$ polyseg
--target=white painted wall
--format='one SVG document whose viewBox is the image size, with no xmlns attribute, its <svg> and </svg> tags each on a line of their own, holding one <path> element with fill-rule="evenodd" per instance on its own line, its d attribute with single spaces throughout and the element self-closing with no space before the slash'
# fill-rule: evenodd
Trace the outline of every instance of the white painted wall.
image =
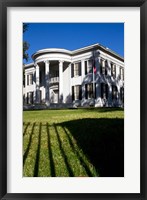
<svg viewBox="0 0 147 200">
<path fill-rule="evenodd" d="M 63 103 L 67 103 L 67 97 L 72 97 L 72 89 L 71 91 L 72 86 L 78 85 L 82 85 L 83 100 L 82 98 L 83 105 L 86 101 L 88 102 L 89 100 L 85 100 L 85 94 L 84 96 L 85 88 L 85 84 L 91 83 L 93 80 L 93 73 L 85 75 L 85 60 L 88 60 L 93 58 L 93 51 L 91 50 L 85 53 L 79 53 L 76 55 L 72 55 L 72 52 L 67 50 L 63 51 L 63 53 L 61 49 L 54 49 L 54 51 L 57 50 L 57 52 L 53 52 L 53 53 L 48 49 L 49 52 L 44 54 L 38 54 L 35 63 L 38 63 L 43 62 L 47 60 L 54 61 L 60 61 L 60 60 L 64 61 L 64 66 L 67 66 L 65 70 L 63 72 Z M 112 88 L 111 87 L 112 84 L 116 85 L 118 89 L 119 93 L 120 91 L 120 87 L 124 86 L 124 81 L 120 80 L 119 77 L 120 70 L 120 66 L 124 68 L 124 63 L 120 60 L 106 53 L 101 50 L 95 50 L 95 59 L 96 69 L 97 69 L 95 77 L 96 85 L 96 95 L 97 97 L 95 101 L 97 107 L 98 106 L 102 106 L 103 102 L 101 98 L 101 83 L 107 83 L 109 87 L 109 92 L 108 99 L 110 104 L 111 102 L 111 96 L 110 98 Z M 77 62 L 81 61 L 81 76 L 79 76 L 71 78 L 71 63 Z M 108 75 L 101 76 L 100 72 L 100 65 L 99 63 L 101 58 L 105 60 L 108 60 Z M 34 81 L 33 85 L 26 86 L 23 90 L 23 95 L 24 93 L 26 97 L 27 96 L 27 92 L 31 92 L 36 90 L 36 85 Z M 35 67 L 32 62 L 32 64 L 26 66 L 25 73 L 26 75 L 31 73 L 35 74 Z M 114 79 L 111 75 L 111 69 L 110 62 L 112 62 L 116 64 L 116 79 Z M 42 92 L 42 99 L 45 99 L 45 80 L 40 88 Z"/>
</svg>

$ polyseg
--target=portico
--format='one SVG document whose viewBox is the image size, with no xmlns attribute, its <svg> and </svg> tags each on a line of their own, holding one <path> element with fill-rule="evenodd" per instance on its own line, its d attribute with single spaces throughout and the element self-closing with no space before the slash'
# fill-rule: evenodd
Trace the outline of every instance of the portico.
<svg viewBox="0 0 147 200">
<path fill-rule="evenodd" d="M 45 103 L 48 107 L 50 104 L 51 103 L 63 103 L 63 84 L 65 77 L 64 78 L 65 74 L 64 73 L 68 65 L 72 64 L 71 63 L 66 61 L 60 60 L 44 60 L 46 61 L 39 62 L 35 64 L 36 73 L 35 74 L 36 83 L 35 102 L 36 104 Z"/>
</svg>

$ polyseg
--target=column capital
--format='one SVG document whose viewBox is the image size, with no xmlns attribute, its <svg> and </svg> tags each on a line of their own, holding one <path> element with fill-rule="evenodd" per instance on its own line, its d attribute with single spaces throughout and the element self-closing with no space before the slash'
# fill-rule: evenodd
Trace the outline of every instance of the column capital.
<svg viewBox="0 0 147 200">
<path fill-rule="evenodd" d="M 50 64 L 50 61 L 49 60 L 45 60 L 44 63 L 46 64 Z"/>
<path fill-rule="evenodd" d="M 36 68 L 40 68 L 39 67 L 38 63 L 36 63 L 34 64 Z"/>
<path fill-rule="evenodd" d="M 59 64 L 65 62 L 63 60 L 59 60 Z"/>
</svg>

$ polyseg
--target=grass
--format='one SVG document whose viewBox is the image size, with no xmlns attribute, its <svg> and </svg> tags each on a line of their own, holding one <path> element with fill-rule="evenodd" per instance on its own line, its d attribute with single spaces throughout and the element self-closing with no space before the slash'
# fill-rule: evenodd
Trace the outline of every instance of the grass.
<svg viewBox="0 0 147 200">
<path fill-rule="evenodd" d="M 23 127 L 23 176 L 28 177 L 99 177 L 97 176 L 106 177 L 120 177 L 124 176 L 124 113 L 122 109 L 110 108 L 91 108 L 87 109 L 77 109 L 55 110 L 29 111 L 24 111 L 23 118 L 24 118 Z"/>
</svg>

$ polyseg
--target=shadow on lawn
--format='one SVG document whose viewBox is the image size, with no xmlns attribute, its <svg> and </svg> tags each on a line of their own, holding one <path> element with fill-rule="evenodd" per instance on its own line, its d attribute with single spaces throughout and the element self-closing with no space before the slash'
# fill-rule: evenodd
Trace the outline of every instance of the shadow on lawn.
<svg viewBox="0 0 147 200">
<path fill-rule="evenodd" d="M 54 153 L 51 146 L 51 142 L 50 127 L 53 126 L 54 128 L 58 144 L 59 144 L 60 152 L 70 177 L 74 177 L 73 169 L 71 168 L 63 145 L 58 127 L 62 128 L 65 134 L 69 144 L 72 150 L 76 155 L 79 161 L 81 166 L 85 169 L 88 177 L 93 176 L 89 168 L 85 162 L 81 154 L 76 149 L 72 139 L 71 140 L 71 135 L 72 135 L 79 149 L 81 149 L 88 159 L 93 166 L 94 166 L 100 177 L 124 177 L 124 120 L 119 118 L 111 119 L 104 118 L 96 119 L 87 118 L 83 119 L 68 121 L 61 123 L 50 125 L 47 123 L 44 125 L 41 123 L 37 124 L 33 123 L 32 126 L 28 144 L 25 152 L 23 158 L 23 165 L 24 165 L 29 153 L 30 148 L 32 144 L 32 139 L 34 132 L 34 128 L 39 125 L 39 130 L 37 136 L 37 150 L 35 154 L 35 163 L 33 172 L 33 176 L 36 177 L 39 175 L 39 170 L 40 154 L 41 146 L 42 128 L 45 126 L 47 136 L 48 152 L 48 160 L 49 158 L 51 176 L 54 177 L 56 176 L 55 170 L 55 166 L 53 156 Z M 28 127 L 31 123 L 27 123 L 25 128 L 24 133 L 26 132 Z M 69 130 L 70 134 L 66 131 Z"/>
<path fill-rule="evenodd" d="M 32 141 L 33 133 L 34 133 L 35 123 L 33 123 L 31 133 L 29 138 L 29 142 L 27 146 L 26 150 L 23 156 L 23 167 L 25 164 L 25 162 L 28 156 Z M 24 136 L 26 132 L 28 127 L 30 124 L 31 123 L 27 123 L 25 130 L 23 134 L 23 136 Z"/>
<path fill-rule="evenodd" d="M 92 107 L 90 108 L 79 108 L 77 109 L 81 109 L 85 111 L 94 111 L 95 112 L 96 111 L 101 113 L 104 112 L 109 112 L 120 111 L 124 111 L 124 109 L 119 107 L 106 107 L 98 108 Z"/>
<path fill-rule="evenodd" d="M 123 177 L 124 175 L 124 121 L 125 120 L 116 118 L 117 119 L 108 119 L 106 118 L 96 119 L 86 118 L 88 119 L 83 119 L 64 122 L 56 125 L 68 129 L 74 138 L 77 142 L 78 147 L 81 148 L 84 153 L 96 169 L 101 177 Z"/>
</svg>

